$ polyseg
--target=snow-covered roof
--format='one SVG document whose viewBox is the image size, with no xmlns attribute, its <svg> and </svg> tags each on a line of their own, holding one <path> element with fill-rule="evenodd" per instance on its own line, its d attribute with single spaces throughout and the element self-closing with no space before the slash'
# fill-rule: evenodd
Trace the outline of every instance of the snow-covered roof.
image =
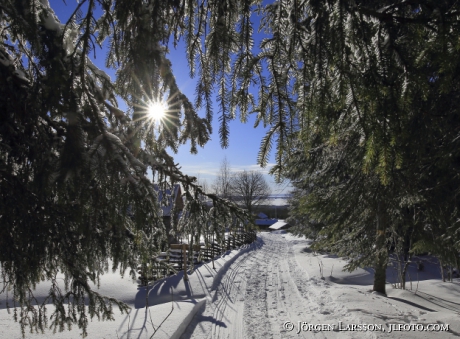
<svg viewBox="0 0 460 339">
<path fill-rule="evenodd" d="M 278 221 L 278 219 L 256 219 L 255 222 L 256 225 L 259 226 L 268 226 L 272 225 Z"/>
<path fill-rule="evenodd" d="M 285 227 L 290 225 L 285 221 L 283 220 L 278 220 L 278 221 L 269 227 L 269 229 L 276 230 L 282 229 L 283 228 L 287 228 Z"/>
</svg>

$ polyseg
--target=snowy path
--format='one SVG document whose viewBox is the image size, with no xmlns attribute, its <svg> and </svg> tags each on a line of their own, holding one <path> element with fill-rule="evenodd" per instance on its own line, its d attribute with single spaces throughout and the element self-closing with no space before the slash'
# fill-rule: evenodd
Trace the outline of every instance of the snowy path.
<svg viewBox="0 0 460 339">
<path fill-rule="evenodd" d="M 298 322 L 307 322 L 311 324 L 337 324 L 337 318 L 344 322 L 356 322 L 339 305 L 335 305 L 328 291 L 329 282 L 319 279 L 310 279 L 305 270 L 301 269 L 296 261 L 293 249 L 295 242 L 287 241 L 279 235 L 267 234 L 262 234 L 257 248 L 242 255 L 228 270 L 216 284 L 214 297 L 207 304 L 203 313 L 195 316 L 182 338 L 310 338 L 346 338 L 348 333 L 340 333 L 328 331 L 297 331 Z M 287 320 L 294 324 L 294 330 L 290 331 L 283 330 L 283 325 Z M 373 337 L 370 333 L 361 333 L 360 338 Z"/>
<path fill-rule="evenodd" d="M 427 339 L 460 338 L 460 278 L 452 283 L 444 283 L 440 279 L 438 266 L 427 262 L 424 272 L 418 272 L 414 264 L 412 274 L 418 278 L 408 284 L 417 291 L 395 289 L 387 284 L 387 297 L 371 293 L 373 275 L 370 269 L 359 269 L 353 272 L 341 272 L 347 261 L 333 255 L 312 253 L 309 247 L 311 241 L 288 234 L 259 233 L 257 242 L 239 249 L 227 252 L 213 263 L 203 264 L 190 274 L 188 283 L 183 280 L 183 272 L 160 281 L 149 291 L 149 313 L 145 310 L 146 288 L 138 288 L 137 281 L 120 277 L 120 271 L 108 272 L 102 276 L 100 294 L 112 296 L 127 303 L 132 308 L 129 314 L 121 314 L 115 310 L 115 322 L 90 321 L 88 329 L 89 338 L 152 339 L 153 331 L 159 328 L 153 339 L 189 338 L 227 339 L 330 338 Z M 20 328 L 6 308 L 5 294 L 0 294 L 0 338 L 21 339 Z M 42 334 L 26 334 L 26 338 L 35 339 L 49 338 L 70 339 L 81 338 L 79 327 L 73 326 L 71 331 L 66 331 L 52 335 L 52 331 L 47 330 Z M 50 287 L 46 281 L 38 285 L 34 295 L 43 299 Z M 427 331 L 422 328 L 432 325 L 448 327 L 447 331 Z M 356 326 L 374 326 L 374 330 L 361 330 Z M 291 322 L 292 328 L 282 328 L 287 321 Z M 299 332 L 299 322 L 307 324 Z M 387 279 L 395 275 L 387 272 Z M 423 330 L 414 330 L 415 324 Z"/>
<path fill-rule="evenodd" d="M 341 272 L 337 267 L 342 267 L 346 262 L 339 258 L 326 255 L 318 256 L 309 251 L 307 240 L 280 234 L 261 233 L 257 242 L 237 258 L 214 281 L 210 295 L 202 312 L 196 314 L 180 339 L 203 338 L 213 339 L 318 338 L 389 338 L 393 339 L 420 338 L 447 338 L 460 337 L 458 318 L 460 304 L 453 302 L 457 309 L 448 311 L 445 307 L 436 307 L 432 309 L 435 305 L 426 301 L 410 292 L 388 288 L 389 298 L 371 293 L 366 270 L 357 270 L 353 274 Z M 426 326 L 430 324 L 442 325 L 449 324 L 449 331 L 418 331 L 413 329 L 395 330 L 393 326 Z M 345 279 L 357 280 L 364 285 L 339 284 L 332 282 Z M 287 329 L 283 325 L 289 321 L 293 328 Z M 323 274 L 319 269 L 319 262 L 323 268 Z M 452 289 L 452 297 L 457 293 Z M 324 273 L 325 279 L 320 278 Z"/>
</svg>

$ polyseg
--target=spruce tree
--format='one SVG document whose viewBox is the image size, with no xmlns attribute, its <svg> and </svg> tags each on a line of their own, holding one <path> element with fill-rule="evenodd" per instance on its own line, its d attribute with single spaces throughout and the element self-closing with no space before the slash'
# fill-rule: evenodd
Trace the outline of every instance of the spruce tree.
<svg viewBox="0 0 460 339">
<path fill-rule="evenodd" d="M 408 231 L 415 226 L 418 237 L 433 216 L 432 207 L 439 204 L 431 193 L 445 191 L 447 186 L 458 187 L 458 152 L 453 148 L 458 142 L 458 109 L 454 109 L 458 82 L 458 61 L 455 55 L 458 47 L 458 8 L 455 2 L 427 2 L 416 3 L 330 1 L 320 2 L 305 2 L 303 21 L 309 25 L 301 34 L 303 41 L 296 50 L 302 54 L 300 66 L 306 76 L 295 88 L 302 88 L 303 92 L 296 91 L 299 110 L 297 131 L 291 135 L 301 140 L 300 144 L 292 144 L 285 172 L 287 177 L 300 181 L 298 187 L 309 195 L 303 204 L 312 224 L 319 223 L 325 225 L 319 234 L 329 235 L 324 243 L 343 253 L 356 253 L 356 247 L 360 237 L 372 249 L 376 274 L 374 290 L 385 293 L 385 272 L 392 235 L 402 228 Z M 458 190 L 453 190 L 443 196 L 442 205 L 448 205 L 446 212 L 452 216 L 458 208 L 457 198 Z M 458 228 L 450 217 L 450 230 L 458 235 Z M 306 163 L 300 170 L 293 167 L 301 165 L 297 157 Z M 407 217 L 407 209 L 416 216 L 412 220 Z M 458 247 L 458 236 L 454 242 Z"/>
<path fill-rule="evenodd" d="M 256 114 L 256 123 L 270 127 L 261 144 L 258 163 L 265 166 L 274 145 L 276 165 L 272 171 L 278 179 L 286 177 L 305 182 L 298 187 L 311 193 L 311 197 L 301 202 L 303 216 L 311 214 L 323 227 L 329 246 L 352 253 L 374 249 L 373 264 L 377 271 L 374 289 L 383 293 L 391 232 L 407 220 L 408 210 L 414 211 L 413 225 L 426 240 L 430 223 L 441 223 L 447 237 L 435 237 L 458 249 L 457 203 L 459 171 L 458 89 L 459 69 L 459 5 L 454 1 L 340 1 L 286 0 L 269 2 L 244 0 L 200 1 L 83 0 L 73 5 L 69 22 L 60 23 L 47 0 L 4 0 L 0 5 L 0 120 L 0 260 L 3 279 L 13 290 L 24 320 L 31 314 L 34 329 L 43 327 L 43 313 L 32 311 L 31 287 L 44 278 L 55 282 L 57 271 L 66 273 L 66 291 L 51 288 L 49 298 L 57 307 L 53 325 L 62 330 L 63 324 L 76 322 L 85 330 L 87 319 L 82 301 L 89 295 L 90 313 L 110 317 L 112 301 L 89 288 L 89 281 L 95 282 L 111 260 L 113 267 L 134 269 L 157 251 L 165 237 L 157 195 L 147 174 L 151 170 L 161 187 L 183 182 L 190 212 L 205 213 L 195 202 L 202 193 L 194 178 L 184 175 L 168 152 L 189 141 L 193 153 L 209 139 L 213 115 L 212 94 L 216 92 L 221 146 L 229 146 L 229 121 L 238 117 L 244 122 L 250 113 Z M 198 78 L 194 105 L 178 89 L 167 53 L 183 38 L 191 75 Z M 159 128 L 146 118 L 149 103 L 167 98 L 170 112 Z M 114 82 L 90 60 L 102 44 L 108 45 L 106 66 L 118 70 Z M 255 51 L 254 18 L 258 19 L 263 38 Z M 69 315 L 61 306 L 70 299 L 76 312 Z M 117 95 L 129 105 L 125 112 L 117 107 Z M 215 212 L 222 199 L 208 194 L 216 203 Z M 208 232 L 211 226 L 203 224 L 199 231 Z M 230 205 L 225 211 L 236 213 L 237 207 Z M 204 108 L 204 119 L 196 113 Z M 181 220 L 180 229 L 189 229 Z"/>
<path fill-rule="evenodd" d="M 211 119 L 199 117 L 194 106 L 180 91 L 171 70 L 171 62 L 166 58 L 170 36 L 175 43 L 186 26 L 186 10 L 198 10 L 182 2 L 84 0 L 71 5 L 72 14 L 67 22 L 61 23 L 47 0 L 7 1 L 0 3 L 0 32 L 2 39 L 0 50 L 0 266 L 4 294 L 10 289 L 19 310 L 16 317 L 24 331 L 26 326 L 38 331 L 48 326 L 61 331 L 67 326 L 78 324 L 84 336 L 89 318 L 111 319 L 113 304 L 127 312 L 126 305 L 91 288 L 91 283 L 97 285 L 101 274 L 110 269 L 128 270 L 134 279 L 138 266 L 146 267 L 160 250 L 166 236 L 162 219 L 161 203 L 148 172 L 163 191 L 182 182 L 190 207 L 199 202 L 195 197 L 205 193 L 196 183 L 196 179 L 183 174 L 167 151 L 176 152 L 179 144 L 190 142 L 192 154 L 209 140 Z M 115 81 L 92 63 L 92 55 L 99 54 L 102 44 L 108 45 L 106 67 L 117 69 Z M 149 105 L 164 100 L 169 104 L 167 115 L 157 126 L 147 115 Z M 50 291 L 46 300 L 35 300 L 33 287 L 42 280 L 50 281 Z M 211 217 L 202 208 L 187 208 L 190 220 Z M 198 237 L 206 231 L 191 221 L 187 230 Z M 48 302 L 55 305 L 51 323 L 47 323 L 45 311 Z M 245 219 L 244 213 L 234 206 L 225 209 Z M 121 97 L 129 108 L 124 112 L 117 106 Z M 210 196 L 218 207 L 224 201 L 216 196 Z M 65 274 L 64 286 L 59 284 L 59 274 Z M 219 222 L 216 232 L 223 232 Z"/>
</svg>

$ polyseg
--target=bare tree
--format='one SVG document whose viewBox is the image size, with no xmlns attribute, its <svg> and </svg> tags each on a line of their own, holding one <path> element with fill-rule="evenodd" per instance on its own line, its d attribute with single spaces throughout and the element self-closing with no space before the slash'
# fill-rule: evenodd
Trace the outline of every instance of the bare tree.
<svg viewBox="0 0 460 339">
<path fill-rule="evenodd" d="M 221 163 L 221 165 L 217 177 L 212 185 L 215 194 L 222 198 L 226 199 L 230 199 L 231 194 L 230 191 L 230 182 L 231 178 L 230 165 L 225 156 Z"/>
<path fill-rule="evenodd" d="M 260 171 L 245 171 L 235 173 L 230 180 L 230 191 L 232 196 L 237 198 L 237 202 L 251 214 L 254 206 L 259 205 L 268 200 L 271 193 L 270 188 Z"/>
<path fill-rule="evenodd" d="M 210 187 L 207 180 L 205 179 L 200 178 L 200 176 L 198 176 L 197 179 L 197 186 L 201 186 L 201 188 L 204 192 L 209 193 L 210 191 Z"/>
<path fill-rule="evenodd" d="M 200 177 L 200 175 L 198 175 L 197 178 L 197 186 L 200 186 L 202 191 L 206 193 L 210 193 L 210 185 L 209 185 L 207 180 Z M 208 200 L 209 199 L 206 195 L 202 194 L 200 194 L 200 200 L 204 202 Z"/>
</svg>

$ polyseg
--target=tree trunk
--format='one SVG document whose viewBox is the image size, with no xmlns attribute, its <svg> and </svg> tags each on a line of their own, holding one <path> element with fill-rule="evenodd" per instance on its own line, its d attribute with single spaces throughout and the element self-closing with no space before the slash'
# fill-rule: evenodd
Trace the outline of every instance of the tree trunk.
<svg viewBox="0 0 460 339">
<path fill-rule="evenodd" d="M 402 274 L 401 289 L 405 290 L 406 282 L 406 278 L 407 270 L 409 262 L 407 261 L 405 261 L 404 264 L 403 271 L 402 269 Z"/>
<path fill-rule="evenodd" d="M 386 212 L 383 201 L 378 203 L 377 220 L 376 252 L 375 267 L 374 265 L 375 272 L 373 290 L 374 291 L 384 294 L 386 294 L 385 288 L 386 286 L 386 272 L 388 260 L 388 250 L 386 244 L 386 226 L 387 228 Z"/>
<path fill-rule="evenodd" d="M 445 277 L 444 266 L 442 261 L 440 260 L 439 260 L 441 275 L 442 281 L 444 282 L 446 281 Z"/>
</svg>

